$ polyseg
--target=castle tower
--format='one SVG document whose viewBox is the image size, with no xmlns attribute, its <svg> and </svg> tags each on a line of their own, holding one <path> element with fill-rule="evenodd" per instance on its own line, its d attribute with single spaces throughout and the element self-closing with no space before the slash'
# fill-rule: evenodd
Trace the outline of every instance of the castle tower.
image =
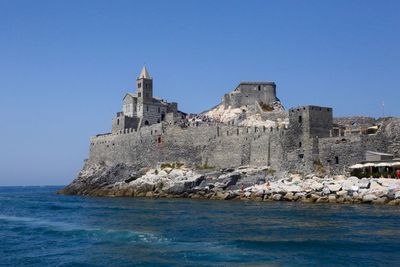
<svg viewBox="0 0 400 267">
<path fill-rule="evenodd" d="M 137 95 L 138 101 L 144 103 L 151 102 L 153 97 L 153 81 L 149 74 L 149 73 L 146 67 L 144 66 L 141 71 L 140 75 L 137 79 L 137 84 L 136 82 L 137 88 Z"/>
</svg>

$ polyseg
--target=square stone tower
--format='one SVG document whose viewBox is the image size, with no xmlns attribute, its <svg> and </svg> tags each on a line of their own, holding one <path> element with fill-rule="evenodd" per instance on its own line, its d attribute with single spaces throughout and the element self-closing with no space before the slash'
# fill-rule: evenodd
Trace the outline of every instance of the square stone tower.
<svg viewBox="0 0 400 267">
<path fill-rule="evenodd" d="M 145 66 L 144 66 L 138 78 L 137 79 L 136 85 L 137 89 L 137 94 L 138 102 L 143 103 L 151 103 L 153 98 L 153 80 L 150 76 Z"/>
<path fill-rule="evenodd" d="M 329 137 L 333 126 L 333 117 L 332 108 L 326 107 L 313 106 L 309 105 L 295 108 L 291 108 L 289 111 L 289 127 L 292 132 L 296 135 L 301 135 L 305 138 L 313 138 L 317 137 L 320 138 Z"/>
</svg>

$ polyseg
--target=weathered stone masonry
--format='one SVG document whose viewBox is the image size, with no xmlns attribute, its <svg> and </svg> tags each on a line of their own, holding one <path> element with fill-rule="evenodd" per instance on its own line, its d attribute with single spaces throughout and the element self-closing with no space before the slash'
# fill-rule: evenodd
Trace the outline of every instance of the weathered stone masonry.
<svg viewBox="0 0 400 267">
<path fill-rule="evenodd" d="M 333 119 L 333 109 L 328 107 L 306 106 L 288 109 L 289 125 L 277 127 L 246 127 L 215 122 L 192 125 L 183 125 L 178 122 L 185 114 L 177 110 L 177 103 L 169 103 L 153 97 L 152 80 L 145 68 L 137 80 L 137 93 L 126 95 L 123 101 L 123 111 L 118 113 L 112 123 L 112 133 L 100 135 L 91 138 L 89 164 L 102 163 L 109 165 L 120 163 L 141 167 L 154 166 L 162 162 L 180 162 L 190 164 L 206 165 L 221 168 L 245 165 L 266 166 L 278 171 L 314 172 L 317 165 L 332 173 L 344 173 L 347 167 L 365 159 L 365 152 L 369 150 L 385 152 L 399 153 L 400 149 L 398 119 L 376 121 L 363 118 L 362 123 L 369 125 L 372 121 L 378 124 L 379 130 L 373 134 L 343 135 L 332 130 L 342 122 L 349 123 L 353 119 Z M 267 82 L 257 83 L 246 82 L 241 84 L 231 93 L 224 96 L 222 105 L 237 107 L 261 102 L 269 104 L 279 100 L 276 96 L 276 84 Z"/>
</svg>

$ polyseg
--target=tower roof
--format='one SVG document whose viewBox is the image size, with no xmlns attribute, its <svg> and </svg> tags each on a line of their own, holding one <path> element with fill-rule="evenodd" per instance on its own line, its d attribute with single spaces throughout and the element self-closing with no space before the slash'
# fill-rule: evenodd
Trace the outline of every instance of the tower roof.
<svg viewBox="0 0 400 267">
<path fill-rule="evenodd" d="M 150 75 L 146 67 L 147 66 L 143 66 L 143 67 L 140 74 L 138 78 L 140 79 L 144 78 L 145 79 L 151 79 Z"/>
</svg>

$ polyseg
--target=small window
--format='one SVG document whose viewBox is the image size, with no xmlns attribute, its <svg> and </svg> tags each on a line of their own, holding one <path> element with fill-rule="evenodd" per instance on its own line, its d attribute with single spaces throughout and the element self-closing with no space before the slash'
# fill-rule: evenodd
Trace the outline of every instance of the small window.
<svg viewBox="0 0 400 267">
<path fill-rule="evenodd" d="M 149 109 L 149 106 L 146 106 L 146 110 L 148 113 Z"/>
<path fill-rule="evenodd" d="M 141 92 L 138 92 L 138 97 L 141 97 Z"/>
<path fill-rule="evenodd" d="M 335 156 L 335 163 L 338 164 L 339 164 L 339 157 L 337 156 Z"/>
<path fill-rule="evenodd" d="M 300 154 L 298 155 L 299 159 L 303 159 L 304 158 L 304 154 Z"/>
<path fill-rule="evenodd" d="M 161 111 L 160 107 L 158 107 L 158 113 L 162 112 Z"/>
<path fill-rule="evenodd" d="M 159 144 L 162 142 L 161 136 L 160 138 L 159 136 L 157 140 Z"/>
<path fill-rule="evenodd" d="M 298 122 L 301 123 L 302 123 L 302 116 L 299 116 L 298 118 Z"/>
<path fill-rule="evenodd" d="M 302 142 L 299 142 L 299 148 L 303 147 L 302 146 Z"/>
<path fill-rule="evenodd" d="M 117 125 L 119 125 L 119 119 L 117 119 Z"/>
<path fill-rule="evenodd" d="M 139 83 L 138 84 L 138 88 L 141 88 L 141 85 L 143 84 Z"/>
<path fill-rule="evenodd" d="M 261 91 L 261 87 L 262 86 L 258 85 L 258 91 Z"/>
</svg>

